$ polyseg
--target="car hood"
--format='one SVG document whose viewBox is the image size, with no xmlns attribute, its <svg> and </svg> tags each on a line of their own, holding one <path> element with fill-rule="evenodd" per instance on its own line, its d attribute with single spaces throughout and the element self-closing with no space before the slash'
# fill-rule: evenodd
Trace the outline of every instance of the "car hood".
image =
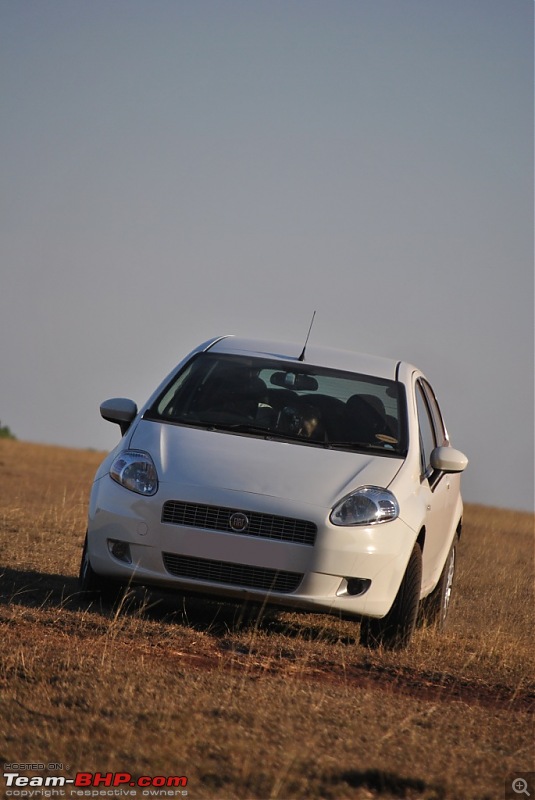
<svg viewBox="0 0 535 800">
<path fill-rule="evenodd" d="M 359 486 L 366 485 L 388 487 L 404 461 L 398 458 L 334 450 L 218 431 L 200 429 L 141 420 L 131 438 L 129 447 L 150 452 L 157 468 L 160 484 L 171 484 L 179 492 L 181 486 L 198 486 L 277 497 L 323 507 L 331 507 L 338 499 Z"/>
</svg>

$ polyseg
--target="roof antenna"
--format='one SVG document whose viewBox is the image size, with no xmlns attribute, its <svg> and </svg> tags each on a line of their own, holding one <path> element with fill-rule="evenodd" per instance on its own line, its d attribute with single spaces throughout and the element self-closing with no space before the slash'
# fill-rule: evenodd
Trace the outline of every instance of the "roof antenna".
<svg viewBox="0 0 535 800">
<path fill-rule="evenodd" d="M 298 359 L 300 362 L 304 361 L 306 348 L 312 327 L 316 313 L 316 311 L 314 311 L 312 317 L 312 318 L 308 332 L 306 338 L 303 349 Z"/>
</svg>

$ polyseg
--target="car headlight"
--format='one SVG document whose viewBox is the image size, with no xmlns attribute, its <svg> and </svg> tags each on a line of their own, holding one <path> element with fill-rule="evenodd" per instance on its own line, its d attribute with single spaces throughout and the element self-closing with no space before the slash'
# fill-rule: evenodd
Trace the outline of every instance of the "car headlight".
<svg viewBox="0 0 535 800">
<path fill-rule="evenodd" d="M 125 488 L 137 493 L 147 496 L 154 495 L 158 488 L 158 478 L 155 466 L 149 454 L 143 451 L 127 450 L 119 454 L 112 463 L 109 474 L 111 478 Z"/>
<path fill-rule="evenodd" d="M 330 521 L 335 525 L 342 526 L 378 524 L 396 519 L 399 514 L 399 506 L 395 497 L 390 491 L 379 487 L 367 486 L 358 489 L 345 497 L 334 506 L 330 516 Z"/>
</svg>

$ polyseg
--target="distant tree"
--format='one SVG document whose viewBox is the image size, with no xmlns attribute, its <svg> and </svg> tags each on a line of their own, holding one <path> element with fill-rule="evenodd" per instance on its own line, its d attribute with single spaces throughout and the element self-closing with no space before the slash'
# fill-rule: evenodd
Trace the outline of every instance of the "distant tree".
<svg viewBox="0 0 535 800">
<path fill-rule="evenodd" d="M 15 440 L 16 438 L 15 436 L 11 431 L 9 427 L 4 425 L 0 422 L 0 438 L 10 439 Z"/>
</svg>

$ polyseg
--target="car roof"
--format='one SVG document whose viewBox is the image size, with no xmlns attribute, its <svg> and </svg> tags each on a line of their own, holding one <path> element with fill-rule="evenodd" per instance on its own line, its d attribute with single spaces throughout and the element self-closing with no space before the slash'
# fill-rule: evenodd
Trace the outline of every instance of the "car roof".
<svg viewBox="0 0 535 800">
<path fill-rule="evenodd" d="M 313 344 L 307 344 L 303 363 L 308 364 L 375 376 L 391 380 L 398 380 L 399 368 L 411 366 L 394 359 L 358 353 L 339 349 L 317 346 Z M 228 335 L 216 339 L 207 344 L 206 348 L 219 353 L 233 353 L 252 356 L 272 357 L 286 361 L 298 362 L 303 349 L 303 344 L 251 339 Z"/>
</svg>

